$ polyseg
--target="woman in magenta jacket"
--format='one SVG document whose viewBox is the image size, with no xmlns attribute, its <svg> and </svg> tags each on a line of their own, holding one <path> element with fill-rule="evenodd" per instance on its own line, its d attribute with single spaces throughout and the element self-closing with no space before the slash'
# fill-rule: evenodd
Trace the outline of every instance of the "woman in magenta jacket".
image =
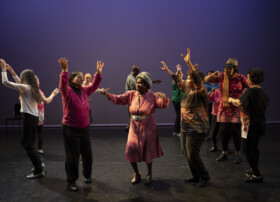
<svg viewBox="0 0 280 202">
<path fill-rule="evenodd" d="M 97 61 L 97 71 L 95 74 L 91 85 L 83 86 L 83 72 L 73 72 L 69 77 L 68 68 L 68 60 L 65 58 L 60 58 L 58 61 L 62 69 L 60 76 L 59 88 L 62 95 L 63 112 L 62 129 L 63 138 L 66 156 L 65 169 L 66 169 L 67 177 L 68 189 L 72 191 L 78 191 L 79 189 L 76 184 L 76 180 L 78 179 L 79 171 L 79 156 L 82 155 L 84 182 L 87 183 L 91 183 L 92 157 L 92 153 L 90 141 L 90 128 L 89 111 L 90 109 L 88 100 L 88 96 L 95 92 L 99 85 L 102 79 L 101 73 L 104 65 L 101 61 Z"/>
</svg>

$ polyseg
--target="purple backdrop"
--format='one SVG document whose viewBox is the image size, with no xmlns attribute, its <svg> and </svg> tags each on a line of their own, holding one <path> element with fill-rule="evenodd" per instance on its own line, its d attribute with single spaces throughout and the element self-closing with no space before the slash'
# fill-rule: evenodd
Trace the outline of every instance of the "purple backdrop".
<svg viewBox="0 0 280 202">
<path fill-rule="evenodd" d="M 223 67 L 228 57 L 234 57 L 238 59 L 240 72 L 246 75 L 248 70 L 253 67 L 260 67 L 264 69 L 266 74 L 266 79 L 262 86 L 271 98 L 271 104 L 267 114 L 267 120 L 273 122 L 279 122 L 279 80 L 280 30 L 279 26 L 280 18 L 280 3 L 276 0 L 267 1 L 255 0 L 229 0 L 225 1 L 211 0 L 144 0 L 140 1 L 122 0 L 95 0 L 70 1 L 54 0 L 43 1 L 33 0 L 24 1 L 20 0 L 1 1 L 0 2 L 0 57 L 5 59 L 15 69 L 18 74 L 25 68 L 30 68 L 34 70 L 40 79 L 42 91 L 48 96 L 54 88 L 58 87 L 59 75 L 61 70 L 57 62 L 58 58 L 62 56 L 69 58 L 69 71 L 79 70 L 92 73 L 96 72 L 96 61 L 100 59 L 105 62 L 101 87 L 111 87 L 111 92 L 118 94 L 123 93 L 126 78 L 130 71 L 132 65 L 139 65 L 142 71 L 147 71 L 151 73 L 154 79 L 160 79 L 164 83 L 151 87 L 155 91 L 161 91 L 165 93 L 171 98 L 171 80 L 167 74 L 159 69 L 161 60 L 165 61 L 174 70 L 177 63 L 182 64 L 187 71 L 186 66 L 179 53 L 186 53 L 186 48 L 190 46 L 192 62 L 199 64 L 199 68 L 204 72 L 211 69 L 223 71 Z M 91 105 L 95 124 L 122 124 L 127 122 L 127 106 L 114 106 L 102 96 L 94 93 Z M 1 107 L 0 126 L 4 125 L 6 117 L 12 116 L 13 106 L 17 101 L 18 93 L 1 85 L 0 90 L 1 98 L 0 103 Z M 53 102 L 45 106 L 46 125 L 59 125 L 62 118 L 62 110 L 61 95 L 57 95 Z M 157 119 L 159 123 L 173 123 L 175 116 L 172 104 L 168 109 L 157 111 Z M 8 79 L 12 80 L 10 74 Z"/>
</svg>

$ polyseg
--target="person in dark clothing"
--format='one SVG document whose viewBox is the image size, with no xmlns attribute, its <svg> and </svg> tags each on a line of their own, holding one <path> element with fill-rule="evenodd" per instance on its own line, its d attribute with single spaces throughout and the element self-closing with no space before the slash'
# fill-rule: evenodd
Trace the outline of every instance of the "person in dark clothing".
<svg viewBox="0 0 280 202">
<path fill-rule="evenodd" d="M 192 178 L 185 180 L 185 182 L 190 183 L 197 183 L 197 187 L 203 187 L 208 185 L 210 178 L 209 174 L 203 163 L 199 153 L 200 153 L 200 149 L 204 141 L 209 129 L 209 124 L 207 108 L 208 96 L 206 88 L 203 83 L 204 75 L 201 71 L 197 70 L 197 65 L 193 66 L 190 60 L 190 50 L 188 47 L 186 56 L 181 55 L 187 63 L 189 68 L 188 74 L 188 79 L 185 81 L 178 77 L 178 76 L 168 69 L 167 65 L 163 61 L 161 62 L 163 66 L 161 69 L 169 74 L 173 80 L 177 85 L 185 94 L 184 98 L 182 99 L 181 106 L 181 135 L 180 140 L 181 144 L 181 148 L 185 157 L 189 164 L 190 169 L 193 176 Z"/>
<path fill-rule="evenodd" d="M 243 146 L 243 150 L 246 156 L 246 158 L 251 168 L 248 170 L 246 170 L 246 175 L 247 177 L 245 181 L 249 183 L 258 183 L 263 182 L 263 178 L 259 170 L 258 163 L 259 165 L 259 151 L 258 146 L 261 135 L 262 137 L 265 133 L 265 112 L 269 104 L 269 98 L 260 85 L 264 80 L 264 72 L 259 68 L 252 68 L 248 73 L 247 78 L 249 87 L 239 99 L 229 98 L 229 102 L 236 106 L 240 106 L 244 114 L 248 115 L 249 119 L 249 123 L 245 123 L 248 127 L 248 132 L 242 134 Z"/>
<path fill-rule="evenodd" d="M 176 136 L 180 137 L 181 127 L 180 123 L 181 119 L 181 111 L 180 113 L 181 107 L 181 101 L 185 94 L 183 93 L 175 83 L 176 82 L 172 81 L 172 102 L 176 115 L 173 131 L 173 135 Z M 176 75 L 180 78 L 182 79 L 183 77 L 183 72 L 182 72 L 180 64 L 177 64 L 176 69 L 177 67 L 177 70 Z"/>
</svg>

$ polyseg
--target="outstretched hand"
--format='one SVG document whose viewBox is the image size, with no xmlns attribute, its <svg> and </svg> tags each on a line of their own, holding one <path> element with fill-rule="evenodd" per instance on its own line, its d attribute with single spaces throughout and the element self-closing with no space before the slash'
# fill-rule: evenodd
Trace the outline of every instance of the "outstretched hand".
<svg viewBox="0 0 280 202">
<path fill-rule="evenodd" d="M 6 68 L 12 75 L 13 76 L 17 76 L 12 67 L 8 64 L 6 64 Z"/>
<path fill-rule="evenodd" d="M 182 69 L 181 65 L 179 64 L 177 64 L 176 67 L 177 71 L 181 71 Z"/>
<path fill-rule="evenodd" d="M 104 66 L 104 62 L 103 64 L 101 60 L 100 60 L 98 61 L 97 62 L 97 74 L 101 74 Z"/>
<path fill-rule="evenodd" d="M 7 70 L 6 63 L 4 59 L 0 59 L 0 64 L 2 71 L 6 71 Z"/>
<path fill-rule="evenodd" d="M 164 61 L 161 61 L 162 67 L 160 67 L 162 70 L 168 72 L 169 68 L 168 70 L 168 67 Z"/>
<path fill-rule="evenodd" d="M 100 91 L 101 94 L 107 96 L 109 94 L 108 91 L 109 89 L 110 91 L 110 88 L 104 89 L 103 87 Z"/>
<path fill-rule="evenodd" d="M 63 58 L 61 57 L 58 61 L 59 65 L 60 63 L 60 67 L 61 67 L 63 71 L 68 71 L 68 61 L 64 56 Z"/>
<path fill-rule="evenodd" d="M 11 72 L 13 70 L 11 66 L 8 64 L 6 64 L 6 69 Z"/>
<path fill-rule="evenodd" d="M 59 93 L 59 89 L 57 88 L 53 90 L 52 94 L 55 96 Z"/>
<path fill-rule="evenodd" d="M 187 48 L 187 54 L 185 57 L 184 54 L 181 54 L 182 57 L 186 63 L 189 63 L 190 61 L 190 50 L 191 49 Z"/>
<path fill-rule="evenodd" d="M 187 54 L 185 57 L 182 53 L 181 55 L 184 60 L 187 64 L 190 70 L 190 72 L 193 72 L 197 70 L 198 64 L 196 64 L 193 66 L 190 60 L 190 50 L 191 49 L 187 48 Z"/>
</svg>

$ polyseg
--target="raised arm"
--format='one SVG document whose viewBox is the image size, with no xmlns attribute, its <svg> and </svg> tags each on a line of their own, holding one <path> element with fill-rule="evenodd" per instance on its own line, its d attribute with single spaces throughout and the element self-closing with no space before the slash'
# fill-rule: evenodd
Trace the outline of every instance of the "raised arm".
<svg viewBox="0 0 280 202">
<path fill-rule="evenodd" d="M 190 50 L 191 49 L 187 48 L 187 54 L 185 57 L 182 53 L 181 55 L 183 59 L 184 59 L 188 66 L 191 73 L 195 72 L 197 68 L 198 65 L 196 64 L 197 65 L 193 66 L 190 60 Z"/>
<path fill-rule="evenodd" d="M 211 74 L 206 76 L 205 78 L 205 82 L 208 83 L 218 83 L 218 79 L 221 74 L 219 71 L 217 71 Z"/>
<path fill-rule="evenodd" d="M 85 89 L 86 93 L 88 96 L 95 92 L 98 88 L 100 84 L 102 79 L 102 75 L 101 75 L 104 65 L 105 64 L 101 62 L 101 60 L 97 61 L 97 70 L 95 75 L 94 76 L 93 80 L 90 85 L 82 87 Z"/>
<path fill-rule="evenodd" d="M 6 64 L 6 67 L 9 72 L 10 72 L 14 79 L 16 83 L 20 83 L 20 79 L 13 69 L 9 64 Z"/>
<path fill-rule="evenodd" d="M 203 90 L 205 88 L 203 84 L 203 81 L 199 75 L 197 69 L 198 65 L 197 64 L 193 66 L 190 60 L 190 50 L 191 49 L 187 48 L 187 54 L 185 57 L 182 53 L 181 55 L 183 59 L 184 59 L 188 66 L 189 67 L 190 73 L 192 76 L 195 86 L 194 86 L 196 90 Z"/>
<path fill-rule="evenodd" d="M 69 80 L 68 65 L 68 60 L 65 58 L 61 58 L 58 60 L 58 64 L 59 62 L 61 69 L 62 67 L 62 71 L 60 75 L 60 79 L 59 88 L 63 97 L 68 97 L 68 84 Z"/>
<path fill-rule="evenodd" d="M 169 69 L 165 62 L 163 61 L 161 61 L 162 67 L 160 67 L 163 71 L 167 72 L 171 77 L 176 85 L 178 86 L 181 91 L 185 92 L 186 88 L 185 81 L 180 78 L 170 70 Z"/>
<path fill-rule="evenodd" d="M 8 80 L 7 73 L 7 65 L 5 61 L 6 60 L 0 59 L 0 64 L 2 71 L 2 81 L 3 85 L 4 85 L 12 89 L 16 90 L 20 92 L 25 92 L 29 90 L 30 88 L 30 86 L 25 84 L 15 83 Z"/>
<path fill-rule="evenodd" d="M 48 104 L 52 101 L 55 96 L 59 93 L 59 89 L 57 88 L 55 88 L 49 97 L 46 97 L 42 94 L 41 96 L 43 101 Z"/>
<path fill-rule="evenodd" d="M 175 74 L 170 70 L 169 69 L 165 62 L 163 61 L 161 61 L 162 67 L 159 67 L 164 71 L 166 72 L 171 76 Z"/>
</svg>

